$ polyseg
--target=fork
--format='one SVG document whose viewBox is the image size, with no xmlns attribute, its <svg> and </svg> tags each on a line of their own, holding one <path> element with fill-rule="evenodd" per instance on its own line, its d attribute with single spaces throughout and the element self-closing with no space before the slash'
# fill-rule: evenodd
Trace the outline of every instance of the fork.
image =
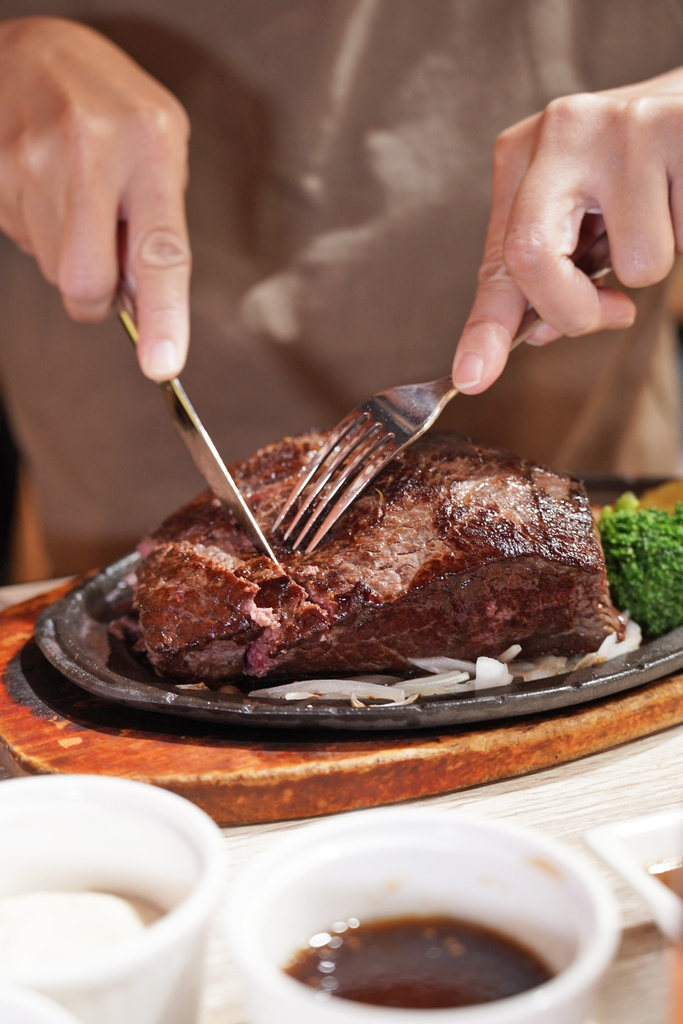
<svg viewBox="0 0 683 1024">
<path fill-rule="evenodd" d="M 317 523 L 317 528 L 306 545 L 305 552 L 310 553 L 353 501 L 387 464 L 409 445 L 427 431 L 457 392 L 450 377 L 429 382 L 395 387 L 379 393 L 355 408 L 343 418 L 330 434 L 308 467 L 303 470 L 274 523 L 273 530 L 280 529 L 290 513 L 295 513 L 283 533 L 284 541 L 294 536 L 290 546 L 298 550 Z M 611 271 L 608 236 L 604 233 L 594 240 L 574 262 L 594 282 Z M 526 341 L 542 320 L 531 306 L 525 313 L 509 351 Z"/>
</svg>

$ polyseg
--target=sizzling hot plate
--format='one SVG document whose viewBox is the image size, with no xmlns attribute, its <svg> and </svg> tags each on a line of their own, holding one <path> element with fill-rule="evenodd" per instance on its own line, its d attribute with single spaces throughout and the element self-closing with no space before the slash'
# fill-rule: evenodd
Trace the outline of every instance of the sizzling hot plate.
<svg viewBox="0 0 683 1024">
<path fill-rule="evenodd" d="M 464 693 L 418 698 L 415 703 L 391 706 L 379 704 L 358 708 L 345 701 L 332 701 L 321 698 L 292 702 L 274 698 L 180 688 L 157 677 L 145 662 L 134 657 L 125 644 L 109 635 L 108 624 L 128 609 L 132 596 L 129 578 L 139 563 L 139 555 L 132 553 L 80 585 L 42 612 L 35 625 L 35 638 L 44 655 L 64 676 L 97 697 L 135 708 L 218 723 L 256 727 L 352 730 L 387 730 L 418 729 L 491 721 L 567 708 L 646 684 L 683 668 L 683 626 L 642 646 L 639 650 L 597 666 L 526 683 L 519 680 L 509 686 Z"/>
</svg>

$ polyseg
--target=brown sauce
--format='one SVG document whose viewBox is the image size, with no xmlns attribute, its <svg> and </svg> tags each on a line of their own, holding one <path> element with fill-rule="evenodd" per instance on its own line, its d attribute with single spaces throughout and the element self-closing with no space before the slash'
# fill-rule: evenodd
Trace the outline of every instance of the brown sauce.
<svg viewBox="0 0 683 1024">
<path fill-rule="evenodd" d="M 334 996 L 363 1003 L 404 1008 L 447 1008 L 487 1003 L 520 993 L 546 982 L 553 975 L 536 956 L 509 937 L 454 918 L 439 917 L 411 917 L 376 921 L 360 925 L 355 919 L 335 924 L 329 931 L 312 937 L 307 948 L 298 952 L 285 970 L 290 976 L 319 991 L 321 996 Z"/>
<path fill-rule="evenodd" d="M 683 899 L 683 857 L 671 858 L 659 863 L 653 864 L 648 866 L 648 872 L 672 890 L 677 895 Z"/>
</svg>

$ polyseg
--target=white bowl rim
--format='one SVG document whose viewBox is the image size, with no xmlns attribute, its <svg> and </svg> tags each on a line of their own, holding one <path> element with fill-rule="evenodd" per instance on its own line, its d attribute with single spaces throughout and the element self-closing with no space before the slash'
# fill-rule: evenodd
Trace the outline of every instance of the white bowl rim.
<svg viewBox="0 0 683 1024">
<path fill-rule="evenodd" d="M 683 805 L 669 808 L 634 817 L 619 819 L 596 826 L 585 833 L 586 837 L 598 834 L 605 834 L 609 833 L 621 837 L 626 837 L 652 831 L 672 825 L 683 825 Z"/>
<path fill-rule="evenodd" d="M 204 811 L 180 795 L 147 783 L 111 776 L 74 774 L 29 776 L 5 780 L 0 788 L 0 822 L 6 805 L 8 809 L 16 802 L 25 812 L 25 801 L 35 792 L 42 797 L 84 800 L 109 797 L 116 800 L 121 809 L 148 810 L 180 832 L 203 862 L 201 875 L 189 893 L 180 903 L 133 937 L 75 964 L 65 963 L 28 971 L 0 972 L 0 982 L 49 990 L 51 995 L 77 987 L 83 990 L 102 986 L 155 958 L 175 942 L 179 934 L 190 934 L 207 917 L 218 900 L 225 878 L 226 852 L 220 828 Z"/>
<path fill-rule="evenodd" d="M 674 807 L 644 815 L 607 822 L 588 830 L 584 835 L 587 845 L 645 901 L 662 933 L 673 942 L 679 942 L 683 928 L 683 905 L 678 897 L 660 881 L 647 872 L 647 867 L 630 848 L 629 839 L 648 834 L 652 834 L 673 827 L 683 831 L 683 807 Z"/>
<path fill-rule="evenodd" d="M 59 1003 L 42 993 L 15 984 L 2 981 L 0 985 L 0 1011 L 8 1009 L 18 1009 L 39 1014 L 40 1024 L 80 1024 L 79 1020 L 72 1013 Z"/>
<path fill-rule="evenodd" d="M 408 836 L 417 826 L 442 825 L 473 827 L 499 835 L 507 835 L 535 844 L 540 853 L 548 854 L 579 879 L 587 891 L 598 925 L 595 936 L 588 942 L 578 958 L 567 968 L 536 988 L 495 1002 L 465 1008 L 433 1009 L 425 1011 L 372 1006 L 378 1018 L 405 1015 L 407 1024 L 426 1013 L 429 1020 L 446 1019 L 465 1011 L 482 1024 L 495 1024 L 504 1008 L 515 1007 L 521 1021 L 523 1011 L 551 1009 L 566 1000 L 569 993 L 586 991 L 598 979 L 614 957 L 621 935 L 620 913 L 614 896 L 589 865 L 565 845 L 535 829 L 475 814 L 440 810 L 405 808 L 381 808 L 355 812 L 322 821 L 311 822 L 278 840 L 240 872 L 223 913 L 225 931 L 233 956 L 246 974 L 259 975 L 277 993 L 315 1000 L 315 993 L 277 967 L 263 962 L 240 926 L 240 920 L 249 901 L 249 894 L 268 871 L 269 865 L 276 866 L 284 856 L 337 836 L 390 824 L 405 825 Z"/>
</svg>

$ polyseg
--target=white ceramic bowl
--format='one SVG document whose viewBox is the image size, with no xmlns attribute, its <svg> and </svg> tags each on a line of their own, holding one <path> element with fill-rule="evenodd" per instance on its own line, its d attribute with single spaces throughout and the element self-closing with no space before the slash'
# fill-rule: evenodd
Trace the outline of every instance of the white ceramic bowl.
<svg viewBox="0 0 683 1024">
<path fill-rule="evenodd" d="M 59 1004 L 45 996 L 30 990 L 0 983 L 0 1021 L 4 1024 L 80 1024 L 76 1017 Z"/>
<path fill-rule="evenodd" d="M 191 1024 L 196 1018 L 201 977 L 203 945 L 210 915 L 217 908 L 224 881 L 224 846 L 220 830 L 204 812 L 179 796 L 146 784 L 106 777 L 67 775 L 21 778 L 0 784 L 0 897 L 42 890 L 96 890 L 148 901 L 165 911 L 159 919 L 130 938 L 74 962 L 33 965 L 9 972 L 0 970 L 0 982 L 11 982 L 41 992 L 70 1010 L 84 1024 Z"/>
<path fill-rule="evenodd" d="M 596 984 L 614 955 L 620 931 L 616 905 L 609 891 L 580 858 L 538 833 L 490 820 L 404 809 L 361 812 L 309 825 L 275 843 L 240 875 L 226 910 L 226 929 L 232 952 L 242 972 L 249 1024 L 387 1024 L 391 1021 L 420 1024 L 577 1024 L 585 1020 Z M 531 948 L 557 973 L 549 982 L 520 995 L 471 1008 L 427 1010 L 391 1009 L 334 998 L 322 1002 L 313 990 L 285 974 L 280 966 L 313 935 L 328 929 L 336 921 L 355 917 L 362 921 L 411 915 L 451 915 L 502 931 Z"/>
<path fill-rule="evenodd" d="M 647 902 L 662 933 L 673 942 L 679 942 L 683 936 L 683 901 L 670 889 L 659 880 L 648 873 L 648 866 L 679 857 L 683 854 L 683 807 L 603 825 L 590 830 L 584 838 L 596 853 L 631 885 Z"/>
</svg>

